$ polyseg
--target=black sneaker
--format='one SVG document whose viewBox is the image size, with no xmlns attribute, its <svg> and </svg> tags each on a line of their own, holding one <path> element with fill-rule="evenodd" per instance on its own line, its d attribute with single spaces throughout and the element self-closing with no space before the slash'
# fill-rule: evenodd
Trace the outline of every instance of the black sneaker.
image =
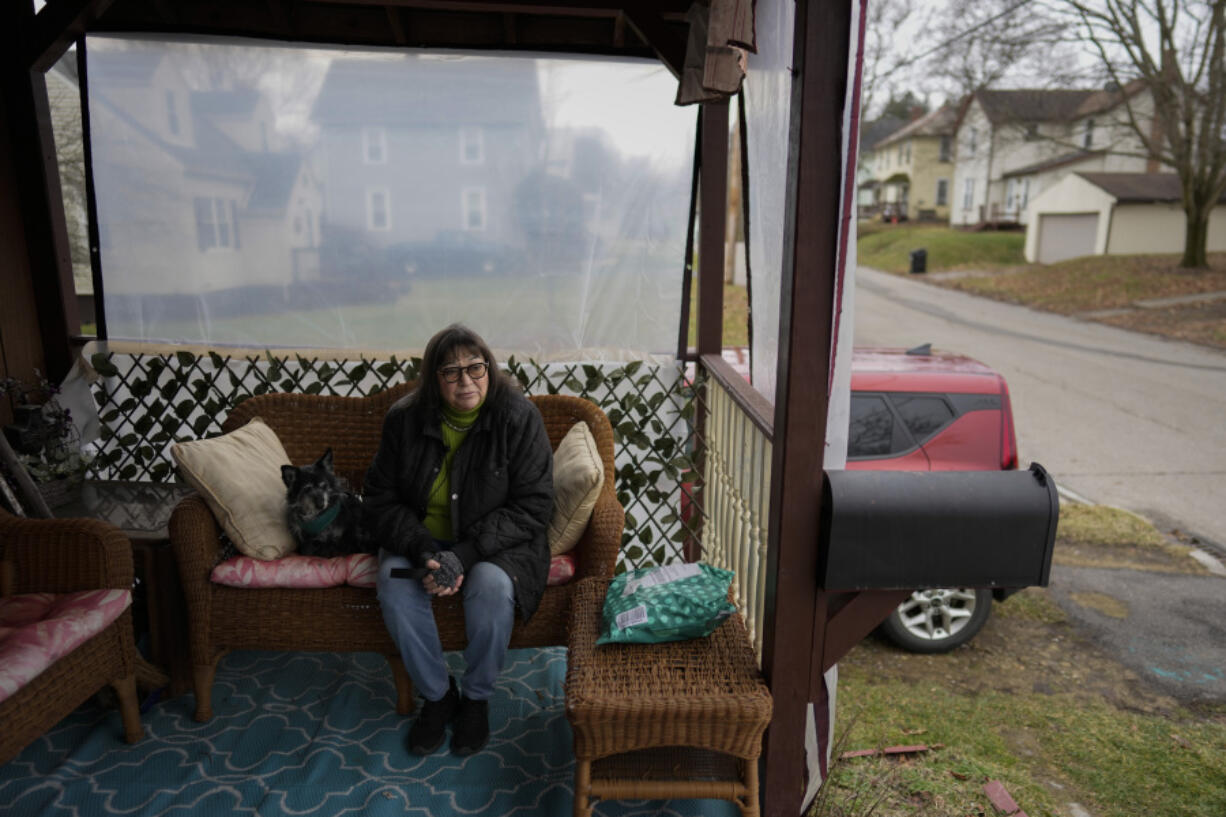
<svg viewBox="0 0 1226 817">
<path fill-rule="evenodd" d="M 454 755 L 464 756 L 473 754 L 479 751 L 487 744 L 489 737 L 488 700 L 477 700 L 461 697 L 455 720 L 451 745 L 451 750 Z"/>
<path fill-rule="evenodd" d="M 449 689 L 441 700 L 424 702 L 415 721 L 410 729 L 407 740 L 407 747 L 410 752 L 417 755 L 428 755 L 435 751 L 444 741 L 446 726 L 456 714 L 459 707 L 459 696 L 454 679 L 449 679 Z"/>
</svg>

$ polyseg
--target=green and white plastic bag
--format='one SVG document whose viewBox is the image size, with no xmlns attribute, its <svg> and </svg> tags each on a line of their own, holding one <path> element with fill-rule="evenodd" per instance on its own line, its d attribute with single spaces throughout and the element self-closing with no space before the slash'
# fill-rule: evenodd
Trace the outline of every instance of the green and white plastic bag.
<svg viewBox="0 0 1226 817">
<path fill-rule="evenodd" d="M 726 596 L 735 573 L 702 563 L 686 563 L 629 571 L 616 577 L 611 581 L 603 606 L 601 634 L 596 645 L 614 643 L 660 643 L 708 636 L 736 609 Z"/>
</svg>

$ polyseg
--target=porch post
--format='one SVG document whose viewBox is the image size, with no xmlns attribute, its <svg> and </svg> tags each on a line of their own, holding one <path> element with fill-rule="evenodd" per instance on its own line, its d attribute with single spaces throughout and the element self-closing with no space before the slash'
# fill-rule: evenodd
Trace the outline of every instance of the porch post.
<svg viewBox="0 0 1226 817">
<path fill-rule="evenodd" d="M 706 354 L 721 355 L 722 345 L 724 266 L 724 239 L 727 180 L 729 102 L 725 100 L 703 103 L 700 140 L 701 160 L 699 180 L 700 210 L 699 214 L 697 352 L 698 358 Z M 695 437 L 698 442 L 695 453 L 695 473 L 705 473 L 705 408 L 700 408 L 696 415 Z M 700 512 L 692 536 L 687 536 L 684 556 L 687 563 L 702 559 L 701 536 L 702 516 Z M 703 486 L 699 481 L 693 488 L 693 505 L 700 510 L 704 507 Z M 698 405 L 706 407 L 706 393 L 700 395 Z"/>
<path fill-rule="evenodd" d="M 66 307 L 71 307 L 75 317 L 75 301 L 71 296 L 71 271 L 50 120 L 42 72 L 30 71 L 24 59 L 23 34 L 29 30 L 33 15 L 30 3 L 11 2 L 0 7 L 0 31 L 4 31 L 0 61 L 0 125 L 4 130 L 0 142 L 4 147 L 0 177 L 0 284 L 3 288 L 5 307 L 0 312 L 0 348 L 8 374 L 28 378 L 37 367 L 53 381 L 65 376 L 71 364 Z"/>
<path fill-rule="evenodd" d="M 805 747 L 806 723 L 811 702 L 818 725 L 824 723 L 827 698 L 822 675 L 814 670 L 811 654 L 824 652 L 824 629 L 814 623 L 825 618 L 817 590 L 818 538 L 833 321 L 834 290 L 839 259 L 838 235 L 842 180 L 842 138 L 852 0 L 796 0 L 790 138 L 785 213 L 784 240 L 769 528 L 763 668 L 771 687 L 775 708 L 765 743 L 762 768 L 763 814 L 769 817 L 795 817 L 800 814 L 808 774 Z"/>
<path fill-rule="evenodd" d="M 703 103 L 701 142 L 699 237 L 699 264 L 697 354 L 721 354 L 723 314 L 724 230 L 726 217 L 729 102 L 724 100 Z"/>
</svg>

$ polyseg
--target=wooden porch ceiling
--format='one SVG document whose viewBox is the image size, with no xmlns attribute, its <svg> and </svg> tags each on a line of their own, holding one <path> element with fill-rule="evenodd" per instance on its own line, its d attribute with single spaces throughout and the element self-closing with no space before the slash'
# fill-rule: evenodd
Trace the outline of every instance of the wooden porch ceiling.
<svg viewBox="0 0 1226 817">
<path fill-rule="evenodd" d="M 255 37 L 306 42 L 364 46 L 476 48 L 659 57 L 676 75 L 682 65 L 688 28 L 683 18 L 691 0 L 657 0 L 648 3 L 611 0 L 539 0 L 529 3 L 498 0 L 246 0 L 50 0 L 32 21 L 27 44 L 27 64 L 45 71 L 83 31 L 194 34 Z"/>
</svg>

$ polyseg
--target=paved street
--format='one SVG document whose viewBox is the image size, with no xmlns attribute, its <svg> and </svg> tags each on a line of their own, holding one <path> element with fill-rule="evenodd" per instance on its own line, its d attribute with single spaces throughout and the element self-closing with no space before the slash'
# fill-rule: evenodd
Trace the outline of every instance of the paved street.
<svg viewBox="0 0 1226 817">
<path fill-rule="evenodd" d="M 1022 467 L 1032 460 L 1042 463 L 1060 484 L 1093 501 L 1135 510 L 1167 530 L 1177 527 L 1218 544 L 1220 553 L 1226 553 L 1226 366 L 1226 353 L 975 297 L 861 267 L 856 274 L 855 344 L 908 347 L 930 341 L 937 348 L 965 353 L 1002 372 L 1011 388 Z"/>
</svg>

